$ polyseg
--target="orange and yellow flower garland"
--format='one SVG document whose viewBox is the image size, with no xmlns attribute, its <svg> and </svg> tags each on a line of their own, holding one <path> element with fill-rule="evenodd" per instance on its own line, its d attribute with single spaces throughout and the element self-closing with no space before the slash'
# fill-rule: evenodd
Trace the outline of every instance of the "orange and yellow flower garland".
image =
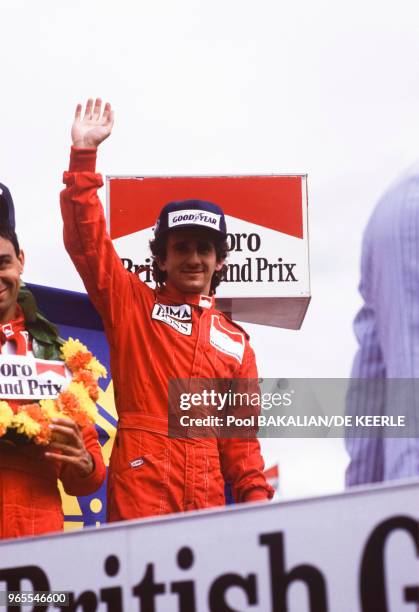
<svg viewBox="0 0 419 612">
<path fill-rule="evenodd" d="M 64 362 L 72 374 L 72 379 L 69 385 L 59 393 L 56 399 L 39 400 L 39 403 L 24 404 L 16 407 L 11 405 L 6 401 L 0 401 L 0 438 L 8 432 L 25 435 L 24 436 L 37 444 L 45 445 L 50 443 L 52 432 L 49 426 L 54 418 L 70 418 L 81 428 L 95 422 L 97 413 L 96 402 L 99 395 L 98 379 L 107 376 L 106 369 L 79 340 L 70 338 L 61 346 L 61 351 Z"/>
</svg>

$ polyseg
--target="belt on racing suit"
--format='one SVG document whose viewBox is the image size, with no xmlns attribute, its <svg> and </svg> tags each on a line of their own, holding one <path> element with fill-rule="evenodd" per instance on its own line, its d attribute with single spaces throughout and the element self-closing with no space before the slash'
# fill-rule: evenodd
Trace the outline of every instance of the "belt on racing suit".
<svg viewBox="0 0 419 612">
<path fill-rule="evenodd" d="M 158 434 L 169 437 L 168 428 L 168 418 L 158 417 L 142 413 L 129 411 L 131 412 L 125 412 L 120 415 L 118 421 L 118 429 L 136 429 Z M 197 438 L 196 435 L 188 435 L 187 429 L 185 432 L 185 437 L 174 437 L 171 439 L 176 439 L 185 443 L 202 445 L 208 448 L 215 448 L 217 455 L 218 453 L 217 437 L 201 438 Z"/>
</svg>

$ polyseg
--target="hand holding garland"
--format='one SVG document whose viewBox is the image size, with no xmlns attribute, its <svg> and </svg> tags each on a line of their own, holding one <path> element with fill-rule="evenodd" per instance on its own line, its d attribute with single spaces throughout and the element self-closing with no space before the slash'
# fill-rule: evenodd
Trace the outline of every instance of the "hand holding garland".
<svg viewBox="0 0 419 612">
<path fill-rule="evenodd" d="M 4 435 L 6 441 L 11 436 L 13 440 L 20 435 L 38 445 L 49 445 L 53 437 L 54 428 L 57 433 L 63 434 L 66 441 L 65 446 L 74 448 L 70 451 L 70 456 L 82 458 L 82 472 L 91 464 L 88 457 L 86 461 L 84 444 L 81 434 L 81 430 L 84 426 L 94 423 L 97 412 L 96 404 L 99 394 L 98 378 L 107 376 L 106 370 L 80 341 L 69 338 L 61 348 L 62 358 L 72 374 L 72 381 L 65 389 L 60 392 L 55 400 L 49 399 L 16 407 L 9 405 L 7 401 L 0 400 L 0 442 Z M 66 428 L 62 431 L 56 427 Z"/>
<path fill-rule="evenodd" d="M 61 418 L 53 419 L 53 423 L 49 426 L 53 433 L 52 442 L 49 444 L 45 453 L 45 457 L 52 460 L 58 460 L 73 466 L 82 477 L 91 474 L 94 468 L 94 463 L 92 457 L 85 447 L 80 429 L 77 424 L 73 421 Z"/>
</svg>

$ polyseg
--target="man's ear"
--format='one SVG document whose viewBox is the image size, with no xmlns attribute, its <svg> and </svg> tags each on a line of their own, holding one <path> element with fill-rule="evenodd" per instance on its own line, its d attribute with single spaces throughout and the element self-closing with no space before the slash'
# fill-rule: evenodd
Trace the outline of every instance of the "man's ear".
<svg viewBox="0 0 419 612">
<path fill-rule="evenodd" d="M 215 270 L 216 272 L 220 271 L 225 263 L 225 259 L 222 260 L 216 263 Z"/>
<path fill-rule="evenodd" d="M 20 264 L 20 274 L 22 274 L 24 269 L 25 257 L 23 249 L 22 251 L 21 249 L 17 258 Z"/>
</svg>

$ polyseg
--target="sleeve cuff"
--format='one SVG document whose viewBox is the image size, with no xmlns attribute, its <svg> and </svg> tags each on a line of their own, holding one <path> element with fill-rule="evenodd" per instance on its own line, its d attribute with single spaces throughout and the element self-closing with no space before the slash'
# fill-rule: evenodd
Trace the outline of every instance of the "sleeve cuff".
<svg viewBox="0 0 419 612">
<path fill-rule="evenodd" d="M 69 168 L 69 172 L 95 172 L 96 168 L 96 164 L 97 148 L 81 148 L 71 147 L 70 162 Z"/>
<path fill-rule="evenodd" d="M 271 499 L 272 495 L 270 495 L 270 492 L 263 488 L 253 488 L 247 492 L 244 497 L 244 502 L 265 501 Z"/>
<path fill-rule="evenodd" d="M 88 476 L 80 476 L 73 468 L 69 466 L 64 474 L 61 475 L 61 479 L 63 483 L 66 493 L 70 495 L 79 496 L 90 495 L 100 488 L 106 475 L 106 467 L 102 470 L 95 465 L 93 470 Z M 94 462 L 93 455 L 92 458 Z"/>
</svg>

